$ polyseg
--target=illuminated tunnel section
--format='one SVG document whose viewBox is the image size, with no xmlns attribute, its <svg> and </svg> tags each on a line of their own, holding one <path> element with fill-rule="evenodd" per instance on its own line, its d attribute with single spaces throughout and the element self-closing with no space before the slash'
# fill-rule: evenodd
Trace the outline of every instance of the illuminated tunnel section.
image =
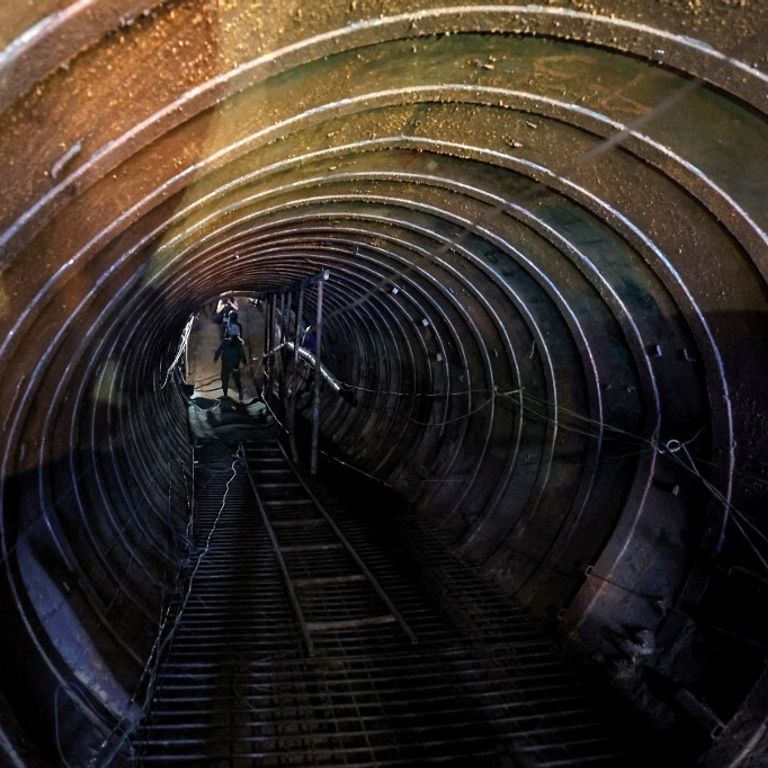
<svg viewBox="0 0 768 768">
<path fill-rule="evenodd" d="M 187 317 L 226 289 L 269 293 L 326 268 L 323 360 L 356 401 L 323 391 L 321 433 L 330 452 L 397 489 L 462 558 L 479 566 L 558 629 L 660 729 L 693 722 L 700 735 L 690 756 L 708 766 L 758 765 L 766 735 L 765 616 L 768 326 L 766 311 L 766 86 L 765 9 L 761 4 L 669 3 L 644 16 L 643 4 L 462 6 L 410 3 L 263 4 L 186 2 L 117 4 L 96 0 L 4 10 L 0 79 L 2 398 L 3 403 L 1 756 L 11 766 L 59 765 L 63 749 L 99 766 L 105 742 L 138 716 L 144 671 L 175 574 L 188 513 L 192 466 L 183 395 L 166 375 Z"/>
</svg>

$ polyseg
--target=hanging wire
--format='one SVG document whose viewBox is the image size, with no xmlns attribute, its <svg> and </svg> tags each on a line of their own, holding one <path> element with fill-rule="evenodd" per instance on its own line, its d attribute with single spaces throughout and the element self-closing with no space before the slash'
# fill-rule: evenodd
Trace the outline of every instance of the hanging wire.
<svg viewBox="0 0 768 768">
<path fill-rule="evenodd" d="M 636 450 L 611 457 L 612 461 L 653 453 L 670 458 L 696 477 L 705 489 L 724 507 L 725 513 L 721 526 L 724 532 L 730 519 L 762 564 L 768 571 L 768 560 L 758 549 L 745 527 L 752 529 L 757 536 L 768 543 L 768 538 L 744 513 L 739 510 L 709 481 L 699 471 L 688 447 L 700 437 L 706 428 L 702 427 L 684 441 L 673 437 L 661 442 L 656 435 L 648 437 L 591 417 L 532 394 L 522 388 L 507 391 L 493 390 L 492 395 L 477 406 L 461 416 L 438 422 L 425 422 L 410 418 L 411 422 L 425 427 L 436 428 L 460 422 L 486 408 L 498 398 L 502 398 L 521 408 L 525 415 L 553 424 L 560 430 L 580 435 L 593 440 L 608 441 L 629 446 Z M 372 394 L 385 394 L 433 397 L 441 397 L 456 393 L 408 393 L 370 388 L 355 387 Z M 468 395 L 489 390 L 466 390 L 460 394 Z M 684 462 L 677 456 L 680 452 L 684 453 L 689 462 Z M 717 547 L 718 553 L 723 547 L 723 538 L 722 534 Z M 566 418 L 578 424 L 584 424 L 584 428 L 567 423 Z M 719 468 L 715 462 L 706 462 L 713 467 Z M 355 467 L 351 467 L 357 471 L 365 473 Z M 343 386 L 351 386 L 341 381 Z"/>
<path fill-rule="evenodd" d="M 648 450 L 669 458 L 694 476 L 701 484 L 724 507 L 724 515 L 721 524 L 721 532 L 715 549 L 717 553 L 721 552 L 725 539 L 727 525 L 730 520 L 767 571 L 768 561 L 745 529 L 745 525 L 749 527 L 760 537 L 768 543 L 768 539 L 744 513 L 733 505 L 731 501 L 711 482 L 703 476 L 689 450 L 688 446 L 700 437 L 706 427 L 701 428 L 687 440 L 672 438 L 660 442 L 656 436 L 648 438 L 590 418 L 566 408 L 554 407 L 571 417 L 646 445 Z M 589 437 L 598 438 L 594 433 L 576 429 L 580 433 Z M 543 403 L 547 401 L 526 394 L 526 398 Z M 687 458 L 685 462 L 679 457 L 680 452 Z M 536 412 L 537 416 L 544 418 L 546 415 Z M 572 428 L 560 423 L 563 428 L 568 429 Z"/>
<path fill-rule="evenodd" d="M 456 396 L 463 396 L 475 394 L 487 394 L 495 391 L 491 388 L 487 388 L 469 389 L 457 391 L 435 392 L 401 391 L 397 391 L 375 388 L 370 388 L 354 385 L 336 378 L 335 380 L 343 389 L 366 392 L 372 394 L 379 394 L 395 396 L 410 397 L 440 398 Z"/>
<path fill-rule="evenodd" d="M 102 768 L 107 768 L 118 755 L 128 740 L 141 719 L 137 717 L 126 728 L 122 725 L 130 709 L 137 701 L 140 689 L 145 686 L 145 693 L 140 709 L 141 713 L 145 713 L 154 692 L 159 664 L 167 647 L 173 642 L 190 598 L 195 579 L 204 559 L 209 552 L 213 538 L 225 508 L 231 485 L 236 478 L 241 459 L 238 454 L 230 467 L 232 474 L 225 486 L 221 504 L 207 537 L 204 546 L 197 556 L 186 584 L 178 610 L 168 632 L 166 628 L 171 618 L 171 600 L 167 602 L 165 609 L 161 613 L 161 619 L 158 631 L 134 692 L 118 722 L 101 744 L 100 751 L 106 749 L 111 739 L 122 731 L 122 736 L 99 765 Z M 182 591 L 178 587 L 185 564 L 189 566 L 189 561 L 181 560 L 177 573 L 175 595 L 181 595 Z M 190 554 L 194 549 L 193 544 L 188 541 L 188 550 Z M 192 530 L 190 521 L 186 531 Z"/>
<path fill-rule="evenodd" d="M 521 392 L 518 390 L 511 390 L 504 393 L 494 392 L 491 396 L 476 407 L 464 414 L 458 417 L 452 418 L 439 422 L 423 422 L 409 417 L 410 422 L 423 426 L 432 427 L 441 427 L 462 421 L 473 415 L 486 407 L 495 401 L 497 397 L 504 395 L 510 395 Z"/>
<path fill-rule="evenodd" d="M 713 484 L 703 476 L 685 444 L 681 444 L 679 448 L 667 454 L 679 465 L 692 474 L 712 495 L 724 508 L 724 518 L 722 522 L 721 531 L 716 551 L 720 552 L 724 544 L 726 529 L 728 522 L 732 522 L 742 535 L 747 544 L 768 572 L 768 561 L 744 527 L 745 525 L 752 529 L 757 536 L 768 543 L 768 538 L 745 513 L 740 510 Z M 687 460 L 683 461 L 677 454 L 681 451 Z"/>
</svg>

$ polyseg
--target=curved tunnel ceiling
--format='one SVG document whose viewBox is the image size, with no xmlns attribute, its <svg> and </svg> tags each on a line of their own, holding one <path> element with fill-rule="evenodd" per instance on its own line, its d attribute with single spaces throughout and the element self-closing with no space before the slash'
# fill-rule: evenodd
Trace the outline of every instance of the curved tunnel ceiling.
<svg viewBox="0 0 768 768">
<path fill-rule="evenodd" d="M 758 731 L 743 713 L 765 694 L 760 675 L 764 646 L 742 609 L 765 580 L 766 387 L 766 92 L 765 6 L 727 3 L 492 5 L 336 2 L 319 9 L 302 3 L 112 3 L 95 1 L 5 10 L 0 70 L 2 197 L 0 235 L 4 426 L 2 540 L 8 628 L 5 651 L 48 697 L 35 705 L 11 694 L 6 730 L 24 732 L 35 715 L 79 734 L 76 715 L 57 721 L 60 706 L 91 722 L 95 754 L 115 720 L 130 719 L 166 583 L 173 575 L 174 532 L 183 524 L 188 451 L 181 398 L 164 380 L 187 316 L 225 289 L 271 292 L 328 267 L 324 360 L 356 398 L 356 406 L 325 393 L 321 432 L 341 456 L 405 494 L 466 558 L 483 567 L 537 611 L 559 616 L 567 633 L 591 654 L 615 651 L 617 637 L 654 636 L 654 669 L 712 709 L 725 735 L 707 747 L 709 765 L 725 764 Z M 723 654 L 731 656 L 727 696 L 704 683 Z M 706 648 L 682 671 L 674 663 L 694 645 Z"/>
</svg>

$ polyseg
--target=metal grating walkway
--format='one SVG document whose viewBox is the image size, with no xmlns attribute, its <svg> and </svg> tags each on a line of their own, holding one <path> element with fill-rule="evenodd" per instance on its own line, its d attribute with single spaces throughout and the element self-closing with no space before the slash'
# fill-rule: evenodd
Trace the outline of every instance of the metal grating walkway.
<svg viewBox="0 0 768 768">
<path fill-rule="evenodd" d="M 150 709 L 132 742 L 140 765 L 213 766 L 231 768 L 258 766 L 399 766 L 626 766 L 627 760 L 617 756 L 582 687 L 566 669 L 533 618 L 412 526 L 405 535 L 381 537 L 354 511 L 343 507 L 327 490 L 297 478 L 275 439 L 265 430 L 264 439 L 243 446 L 251 473 L 239 469 L 219 516 L 226 483 L 232 478 L 232 457 L 221 444 L 206 444 L 198 452 L 195 541 L 202 550 L 210 537 L 209 550 L 201 562 L 174 643 L 162 665 Z"/>
</svg>

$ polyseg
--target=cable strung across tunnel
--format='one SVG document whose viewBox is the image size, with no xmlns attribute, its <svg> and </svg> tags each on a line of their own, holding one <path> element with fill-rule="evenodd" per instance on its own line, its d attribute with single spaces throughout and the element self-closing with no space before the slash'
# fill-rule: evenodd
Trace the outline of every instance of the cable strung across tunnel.
<svg viewBox="0 0 768 768">
<path fill-rule="evenodd" d="M 61 1 L 0 9 L 0 344 L 2 416 L 0 547 L 4 670 L 0 671 L 0 757 L 16 766 L 93 764 L 108 736 L 136 724 L 160 619 L 177 596 L 179 563 L 185 561 L 195 468 L 189 430 L 210 428 L 214 406 L 192 419 L 184 348 L 210 318 L 210 304 L 227 291 L 265 298 L 265 342 L 250 340 L 246 390 L 263 392 L 296 456 L 319 456 L 397 492 L 425 528 L 551 627 L 637 717 L 639 740 L 681 765 L 749 767 L 766 752 L 765 592 L 768 552 L 764 512 L 768 479 L 765 373 L 768 338 L 766 236 L 766 9 L 764 3 L 559 1 L 543 5 L 473 5 L 400 0 L 308 3 L 177 0 L 122 3 Z M 322 336 L 316 399 L 312 355 L 299 336 L 314 324 Z M 317 290 L 298 286 L 327 269 L 321 310 Z M 214 394 L 210 377 L 191 400 Z"/>
</svg>

